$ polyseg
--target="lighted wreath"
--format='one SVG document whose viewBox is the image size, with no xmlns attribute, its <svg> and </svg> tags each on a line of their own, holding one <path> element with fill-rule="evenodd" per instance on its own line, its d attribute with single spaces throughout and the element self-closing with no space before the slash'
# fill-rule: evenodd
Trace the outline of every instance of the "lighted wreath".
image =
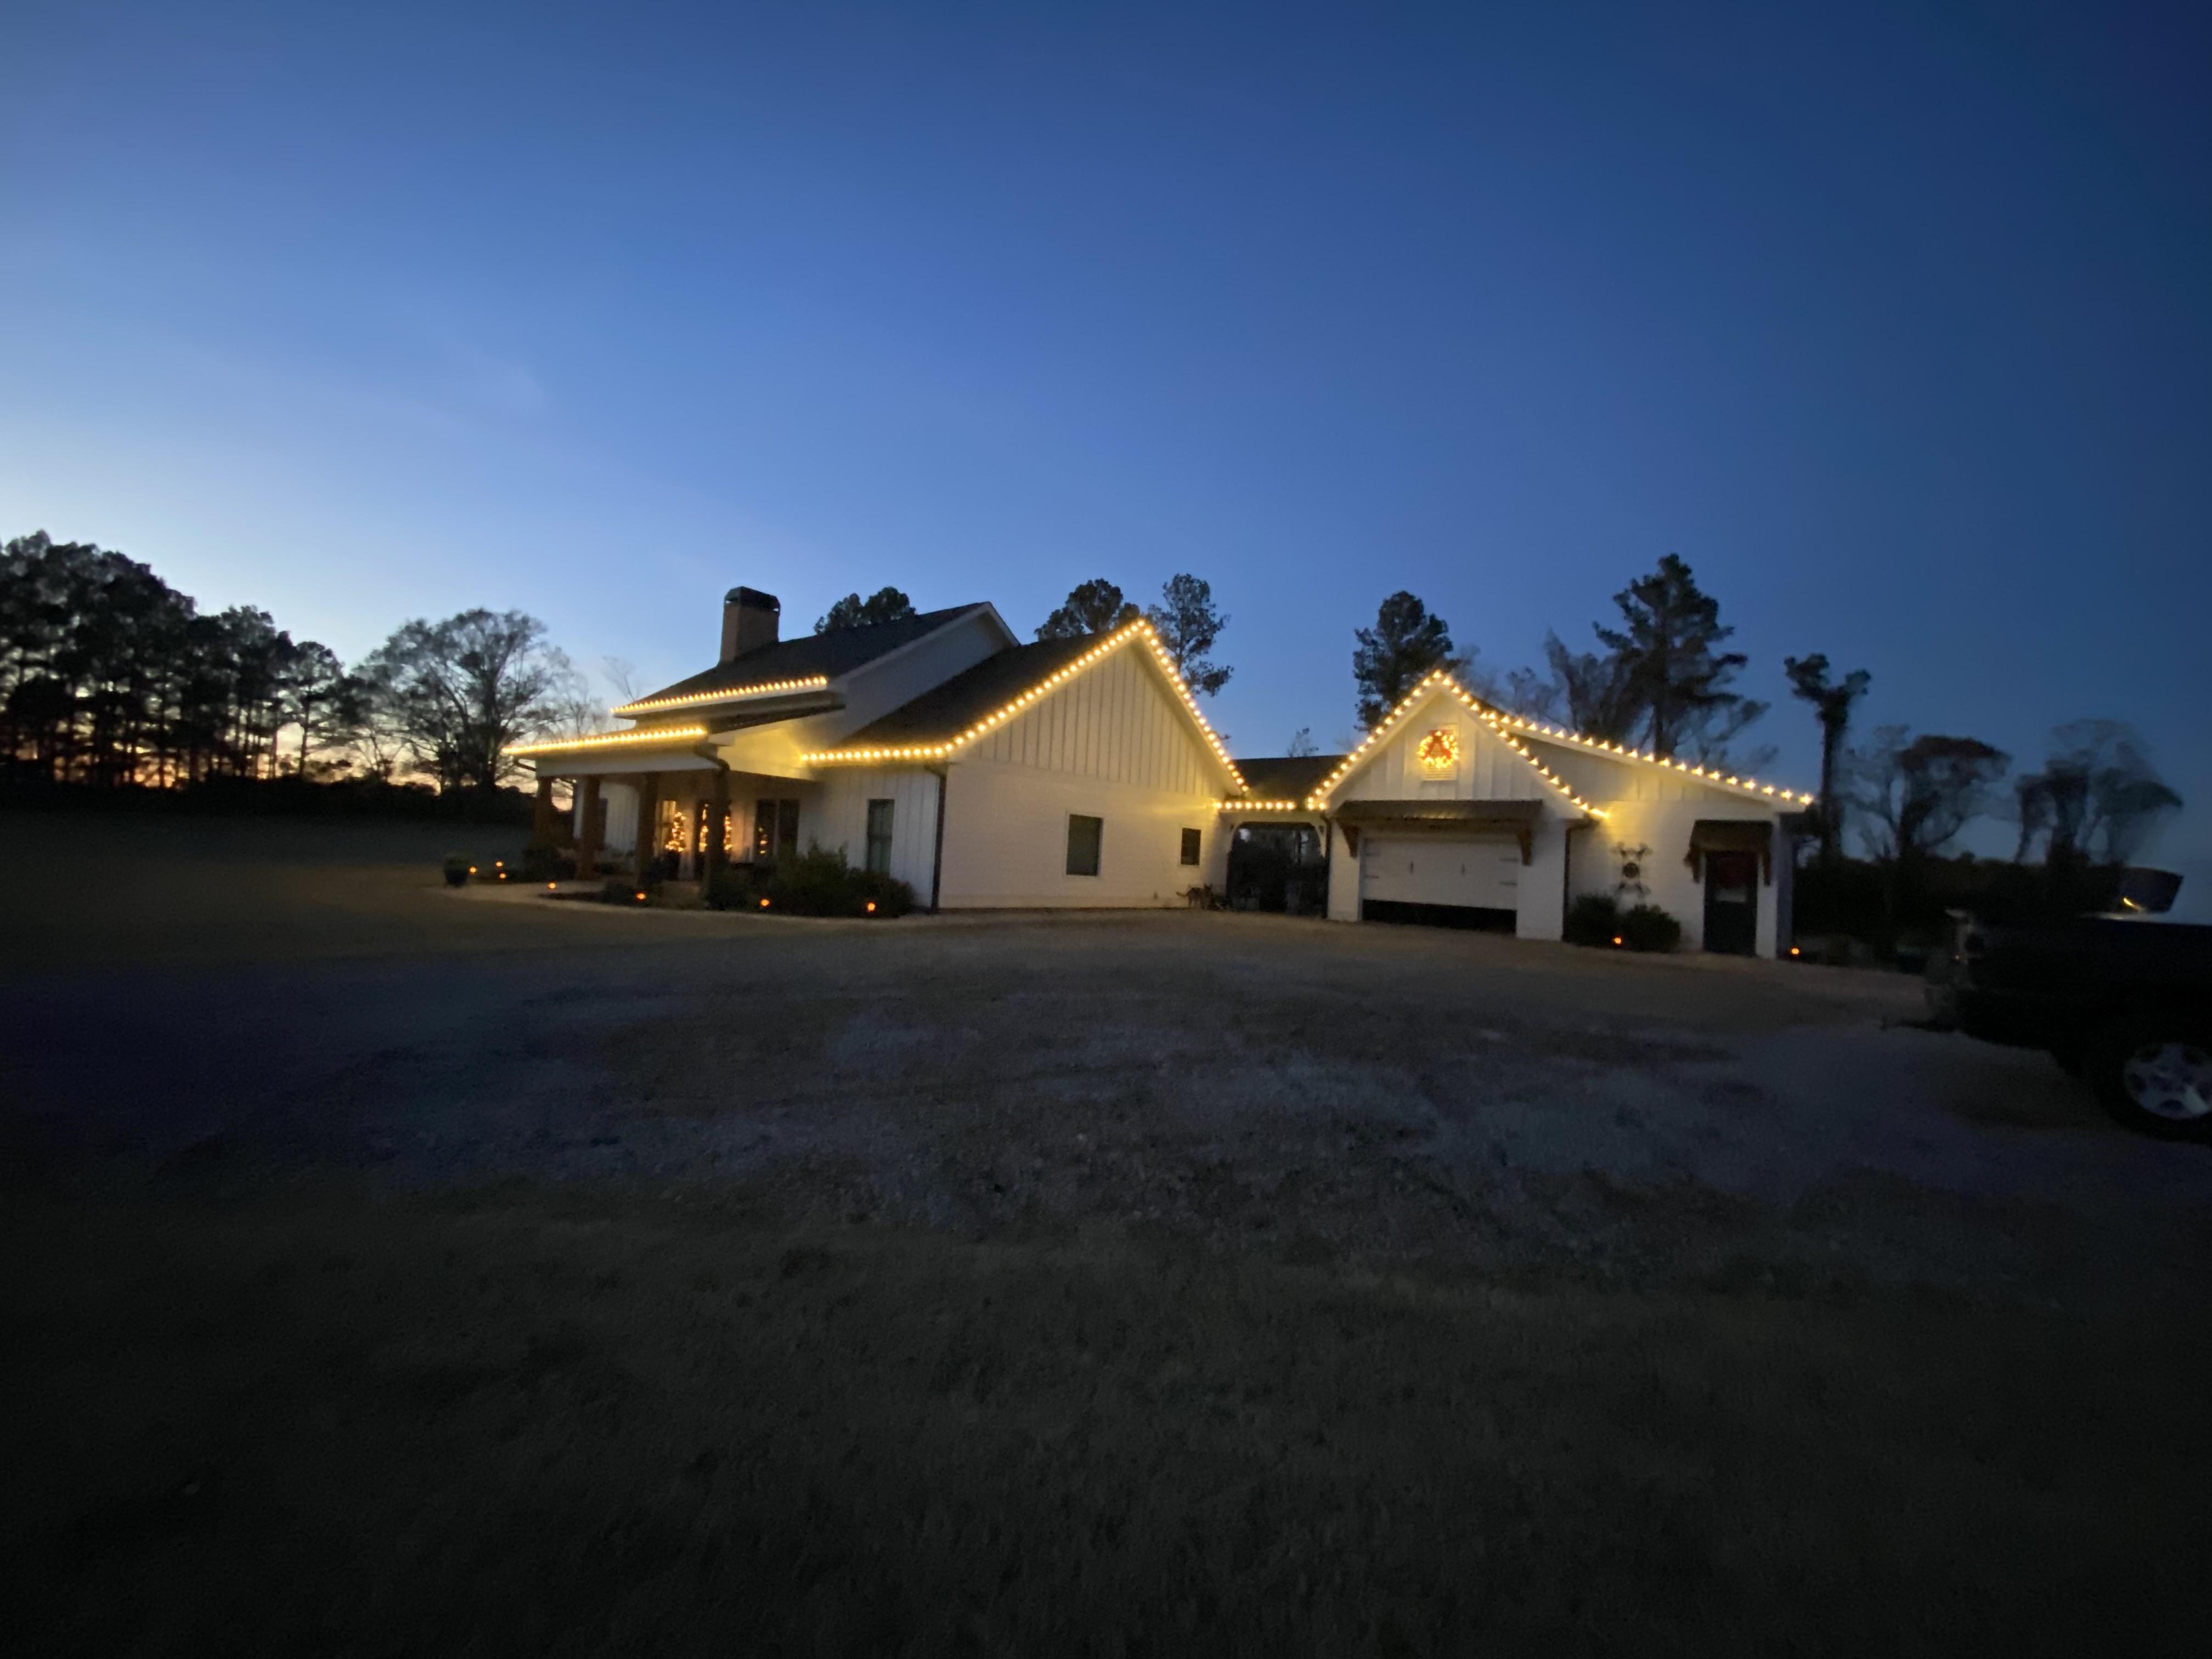
<svg viewBox="0 0 2212 1659">
<path fill-rule="evenodd" d="M 1456 769 L 1460 753 L 1460 743 L 1456 732 L 1450 728 L 1438 728 L 1427 732 L 1421 740 L 1417 751 L 1417 757 L 1423 771 L 1439 775 L 1449 775 Z"/>
</svg>

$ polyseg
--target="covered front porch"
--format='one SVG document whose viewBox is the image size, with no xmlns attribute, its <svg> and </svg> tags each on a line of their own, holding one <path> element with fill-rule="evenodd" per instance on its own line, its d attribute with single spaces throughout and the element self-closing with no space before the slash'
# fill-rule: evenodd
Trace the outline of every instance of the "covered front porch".
<svg viewBox="0 0 2212 1659">
<path fill-rule="evenodd" d="M 733 769 L 706 749 L 608 757 L 580 744 L 532 757 L 538 777 L 532 848 L 570 849 L 578 878 L 620 874 L 637 879 L 705 881 L 724 865 L 772 861 L 799 849 L 818 813 L 821 786 L 811 779 Z M 564 783 L 568 799 L 564 810 L 558 795 Z"/>
</svg>

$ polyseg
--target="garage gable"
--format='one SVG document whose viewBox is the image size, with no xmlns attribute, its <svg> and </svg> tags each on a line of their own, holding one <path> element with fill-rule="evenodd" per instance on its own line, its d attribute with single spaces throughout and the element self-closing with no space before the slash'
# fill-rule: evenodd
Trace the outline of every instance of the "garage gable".
<svg viewBox="0 0 2212 1659">
<path fill-rule="evenodd" d="M 1717 767 L 1659 756 L 1506 712 L 1474 696 L 1449 674 L 1437 670 L 1428 676 L 1313 790 L 1305 805 L 1319 810 L 1337 800 L 1385 795 L 1414 780 L 1437 784 L 1449 769 L 1439 753 L 1452 739 L 1433 738 L 1455 724 L 1498 743 L 1528 767 L 1539 782 L 1531 797 L 1600 817 L 1608 816 L 1598 802 L 1708 800 L 1735 808 L 1762 807 L 1765 815 L 1796 811 L 1815 798 Z M 1464 732 L 1456 734 L 1462 758 L 1468 750 Z M 1424 794 L 1465 793 L 1431 787 Z M 1498 799 L 1522 798 L 1502 787 Z"/>
<path fill-rule="evenodd" d="M 1430 674 L 1316 789 L 1308 805 L 1322 809 L 1360 800 L 1528 801 L 1566 817 L 1602 816 L 1554 769 L 1449 676 L 1440 672 Z"/>
</svg>

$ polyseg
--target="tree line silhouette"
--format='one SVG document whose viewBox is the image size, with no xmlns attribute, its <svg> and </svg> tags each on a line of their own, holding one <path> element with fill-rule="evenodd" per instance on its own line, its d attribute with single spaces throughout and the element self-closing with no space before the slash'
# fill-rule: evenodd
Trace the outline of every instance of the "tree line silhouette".
<svg viewBox="0 0 2212 1659">
<path fill-rule="evenodd" d="M 507 746 L 536 735 L 595 727 L 601 719 L 580 673 L 546 639 L 543 623 L 520 612 L 472 610 L 440 622 L 408 621 L 350 671 L 327 645 L 290 636 L 265 610 L 240 605 L 209 614 L 141 562 L 90 544 L 55 542 L 42 531 L 0 546 L 0 765 L 15 776 L 58 784 L 166 788 L 233 780 L 391 781 L 413 772 L 447 789 L 492 789 L 515 775 Z"/>
<path fill-rule="evenodd" d="M 2017 825 L 2016 864 L 2039 854 L 2047 865 L 2124 864 L 2137 854 L 2159 822 L 2183 802 L 2157 773 L 2140 738 L 2121 721 L 2083 720 L 2054 727 L 2045 765 L 2003 787 L 2013 757 L 1979 738 L 1882 725 L 1858 746 L 1847 744 L 1854 708 L 1872 684 L 1867 670 L 1835 675 L 1825 653 L 1783 659 L 1792 695 L 1812 708 L 1821 734 L 1820 796 L 1808 820 L 1825 868 L 1842 859 L 1847 821 L 1870 860 L 1910 871 L 1944 854 L 1974 820 L 1992 817 Z M 1409 591 L 1383 599 L 1373 627 L 1356 629 L 1352 663 L 1358 723 L 1370 731 L 1432 669 L 1444 667 L 1477 695 L 1503 708 L 1650 753 L 1746 773 L 1764 769 L 1776 753 L 1770 745 L 1744 750 L 1740 739 L 1771 707 L 1734 689 L 1748 657 L 1726 647 L 1734 632 L 1685 561 L 1671 552 L 1613 597 L 1619 623 L 1592 624 L 1598 650 L 1577 651 L 1551 632 L 1544 642 L 1545 666 L 1498 672 L 1480 663 L 1478 650 L 1455 647 L 1448 623 Z M 1300 732 L 1293 750 L 1310 745 L 1310 733 Z"/>
<path fill-rule="evenodd" d="M 0 766 L 15 777 L 96 787 L 172 787 L 222 780 L 430 780 L 441 791 L 490 791 L 518 775 L 507 748 L 529 738 L 599 730 L 605 718 L 581 675 L 529 615 L 477 608 L 440 621 L 410 619 L 350 669 L 324 643 L 292 638 L 265 610 L 240 605 L 208 614 L 140 562 L 87 543 L 57 543 L 41 531 L 0 546 Z M 2017 826 L 2014 862 L 2124 864 L 2181 799 L 2159 775 L 2138 736 L 2117 720 L 2080 720 L 2056 728 L 2043 768 L 2010 779 L 2011 757 L 1975 738 L 1883 725 L 1857 746 L 1848 744 L 1853 712 L 1871 683 L 1863 669 L 1836 676 L 1825 653 L 1784 659 L 1790 690 L 1815 714 L 1821 737 L 1820 805 L 1810 818 L 1822 866 L 1837 865 L 1848 820 L 1870 860 L 1907 871 L 1942 855 L 1974 819 L 1995 816 Z M 1371 627 L 1356 629 L 1352 666 L 1358 720 L 1370 730 L 1431 669 L 1443 666 L 1497 705 L 1661 755 L 1749 773 L 1770 763 L 1771 748 L 1741 750 L 1741 738 L 1771 708 L 1735 689 L 1747 659 L 1686 562 L 1671 553 L 1614 596 L 1617 623 L 1592 624 L 1596 650 L 1579 650 L 1547 634 L 1542 667 L 1494 672 L 1454 644 L 1448 624 L 1408 591 L 1386 597 Z M 1109 632 L 1145 615 L 1196 691 L 1214 694 L 1231 675 L 1208 655 L 1226 623 L 1203 580 L 1179 574 L 1144 612 L 1103 578 L 1079 585 L 1037 631 L 1040 639 Z M 914 613 L 906 594 L 888 588 L 839 600 L 816 628 L 860 627 Z"/>
</svg>

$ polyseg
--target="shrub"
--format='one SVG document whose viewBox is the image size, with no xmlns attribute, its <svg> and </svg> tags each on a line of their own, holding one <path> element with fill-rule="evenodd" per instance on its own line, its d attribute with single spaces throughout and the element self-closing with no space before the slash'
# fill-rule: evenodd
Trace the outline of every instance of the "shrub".
<svg viewBox="0 0 2212 1659">
<path fill-rule="evenodd" d="M 716 869 L 702 884 L 702 897 L 708 908 L 720 910 L 757 908 L 761 895 L 754 879 L 753 866 L 726 864 Z"/>
<path fill-rule="evenodd" d="M 635 906 L 647 901 L 650 893 L 647 888 L 623 876 L 608 877 L 603 886 L 601 893 L 602 902 Z"/>
<path fill-rule="evenodd" d="M 1642 951 L 1670 952 L 1679 945 L 1683 933 L 1680 922 L 1663 908 L 1650 904 L 1640 904 L 1621 914 L 1619 927 L 1620 936 L 1629 949 Z"/>
<path fill-rule="evenodd" d="M 1613 895 L 1601 893 L 1579 896 L 1571 902 L 1565 922 L 1565 939 L 1571 944 L 1592 946 L 1611 946 L 1620 933 L 1620 912 L 1617 900 Z"/>
<path fill-rule="evenodd" d="M 884 875 L 850 867 L 842 850 L 823 850 L 817 846 L 766 866 L 732 866 L 718 872 L 707 884 L 706 901 L 712 908 L 755 909 L 809 916 L 898 916 L 909 913 L 915 903 L 909 885 Z"/>
<path fill-rule="evenodd" d="M 441 866 L 444 880 L 448 886 L 458 888 L 465 885 L 472 872 L 472 866 L 470 860 L 463 854 L 453 854 L 446 856 Z"/>
<path fill-rule="evenodd" d="M 533 883 L 551 882 L 573 871 L 573 860 L 564 860 L 558 848 L 550 845 L 531 846 L 526 852 L 521 863 L 521 872 L 524 878 Z"/>
</svg>

